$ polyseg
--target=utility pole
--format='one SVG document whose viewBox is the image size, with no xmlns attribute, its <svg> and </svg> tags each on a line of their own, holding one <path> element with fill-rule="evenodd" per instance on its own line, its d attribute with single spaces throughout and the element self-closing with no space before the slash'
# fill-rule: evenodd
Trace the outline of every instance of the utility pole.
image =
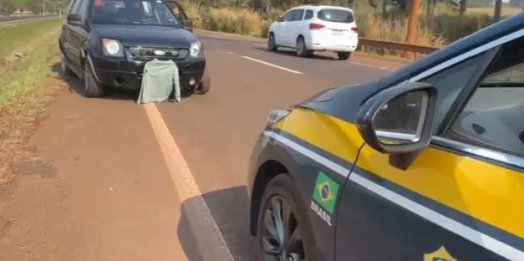
<svg viewBox="0 0 524 261">
<path fill-rule="evenodd" d="M 43 15 L 47 14 L 46 13 L 46 5 L 45 0 L 42 0 L 43 8 Z"/>
</svg>

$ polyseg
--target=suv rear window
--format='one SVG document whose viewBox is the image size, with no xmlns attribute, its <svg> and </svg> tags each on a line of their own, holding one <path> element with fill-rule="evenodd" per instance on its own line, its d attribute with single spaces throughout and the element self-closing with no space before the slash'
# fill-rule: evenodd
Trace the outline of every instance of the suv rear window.
<svg viewBox="0 0 524 261">
<path fill-rule="evenodd" d="M 346 23 L 350 23 L 354 22 L 354 18 L 352 12 L 348 11 L 349 10 L 335 9 L 323 9 L 319 11 L 317 15 L 318 19 L 325 21 L 332 22 Z"/>
</svg>

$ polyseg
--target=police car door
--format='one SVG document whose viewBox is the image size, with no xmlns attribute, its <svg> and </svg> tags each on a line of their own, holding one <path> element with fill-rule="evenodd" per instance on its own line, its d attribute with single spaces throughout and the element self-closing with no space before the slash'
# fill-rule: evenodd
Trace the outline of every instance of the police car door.
<svg viewBox="0 0 524 261">
<path fill-rule="evenodd" d="M 339 207 L 336 253 L 337 260 L 380 261 L 394 260 L 411 261 L 479 261 L 524 260 L 524 57 L 524 35 L 522 31 L 494 40 L 498 45 L 485 44 L 461 55 L 458 63 L 444 62 L 410 80 L 428 82 L 438 89 L 438 104 L 434 135 L 430 145 L 420 152 L 405 171 L 391 165 L 388 161 L 388 155 L 379 153 L 367 145 L 361 150 L 355 167 L 343 192 Z"/>
</svg>

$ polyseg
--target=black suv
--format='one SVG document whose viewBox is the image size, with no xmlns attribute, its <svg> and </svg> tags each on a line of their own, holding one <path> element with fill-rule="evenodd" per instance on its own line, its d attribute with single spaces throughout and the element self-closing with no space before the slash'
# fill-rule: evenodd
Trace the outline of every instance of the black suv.
<svg viewBox="0 0 524 261">
<path fill-rule="evenodd" d="M 111 87 L 129 89 L 139 89 L 144 65 L 148 61 L 154 59 L 171 59 L 178 65 L 180 76 L 180 83 L 182 90 L 188 90 L 203 94 L 208 92 L 210 88 L 210 79 L 205 69 L 206 61 L 202 44 L 192 33 L 192 26 L 180 4 L 171 0 L 169 4 L 162 0 L 72 0 L 68 7 L 59 41 L 59 45 L 62 55 L 61 66 L 62 72 L 66 75 L 76 75 L 83 80 L 84 92 L 87 97 L 97 97 L 101 96 L 105 87 Z M 172 8 L 178 8 L 179 14 L 175 15 Z"/>
</svg>

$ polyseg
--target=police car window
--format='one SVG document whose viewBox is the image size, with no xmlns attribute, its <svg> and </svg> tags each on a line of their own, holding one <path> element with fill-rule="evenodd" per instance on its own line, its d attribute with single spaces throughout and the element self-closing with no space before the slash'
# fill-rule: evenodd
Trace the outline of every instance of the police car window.
<svg viewBox="0 0 524 261">
<path fill-rule="evenodd" d="M 458 64 L 445 69 L 436 74 L 432 75 L 425 79 L 421 80 L 422 82 L 426 82 L 432 85 L 438 89 L 438 96 L 437 109 L 435 117 L 434 133 L 437 131 L 439 126 L 443 123 L 444 118 L 457 98 L 459 94 L 466 85 L 477 69 L 480 65 L 485 53 L 483 53 Z"/>
<path fill-rule="evenodd" d="M 485 76 L 470 98 L 463 110 L 456 119 L 451 128 L 450 137 L 476 145 L 518 155 L 524 157 L 524 110 L 524 37 L 502 45 L 500 52 L 488 69 Z"/>
</svg>

